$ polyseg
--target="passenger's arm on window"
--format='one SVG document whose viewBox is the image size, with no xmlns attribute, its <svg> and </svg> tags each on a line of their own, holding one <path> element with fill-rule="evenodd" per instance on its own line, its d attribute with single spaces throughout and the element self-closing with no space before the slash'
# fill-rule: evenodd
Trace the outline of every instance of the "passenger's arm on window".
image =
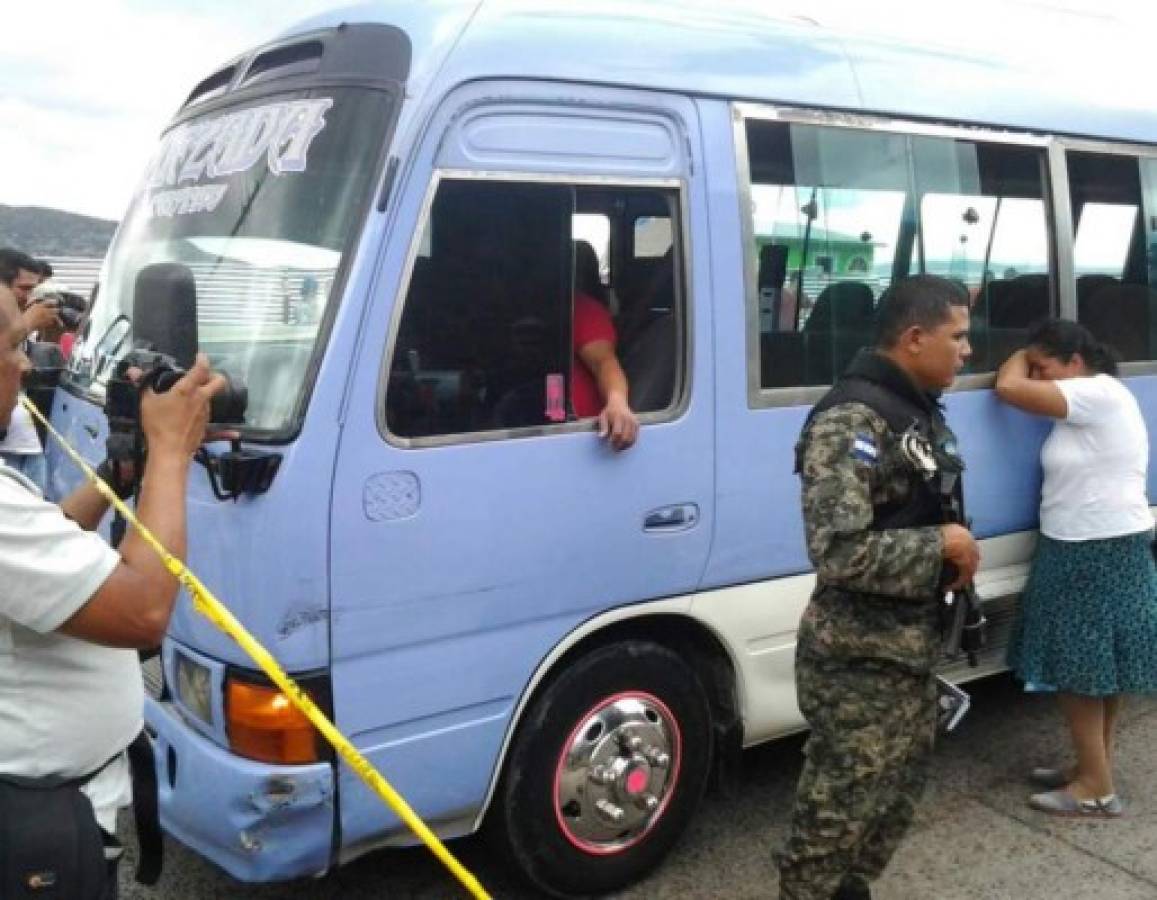
<svg viewBox="0 0 1157 900">
<path fill-rule="evenodd" d="M 1027 412 L 1064 420 L 1068 414 L 1068 404 L 1060 388 L 1053 381 L 1032 379 L 1025 349 L 1021 349 L 1012 354 L 1001 366 L 997 375 L 995 390 L 999 398 L 1010 405 Z"/>
<path fill-rule="evenodd" d="M 625 450 L 636 442 L 639 427 L 637 418 L 629 407 L 627 379 L 616 356 L 614 345 L 608 340 L 595 340 L 582 345 L 578 352 L 581 360 L 595 378 L 604 407 L 599 416 L 599 435 L 609 441 L 615 450 Z"/>
</svg>

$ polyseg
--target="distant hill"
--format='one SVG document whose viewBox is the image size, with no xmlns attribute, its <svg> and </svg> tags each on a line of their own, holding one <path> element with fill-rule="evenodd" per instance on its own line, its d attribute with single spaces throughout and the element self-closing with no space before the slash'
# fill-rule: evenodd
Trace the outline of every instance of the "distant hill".
<svg viewBox="0 0 1157 900">
<path fill-rule="evenodd" d="M 36 207 L 16 207 L 0 205 L 0 246 L 14 246 L 36 257 L 103 257 L 117 226 L 116 222 L 53 209 Z"/>
</svg>

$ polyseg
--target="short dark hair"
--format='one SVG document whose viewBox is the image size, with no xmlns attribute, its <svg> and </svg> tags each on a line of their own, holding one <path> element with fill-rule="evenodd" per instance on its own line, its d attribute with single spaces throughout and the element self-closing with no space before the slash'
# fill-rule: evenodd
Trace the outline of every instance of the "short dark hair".
<svg viewBox="0 0 1157 900">
<path fill-rule="evenodd" d="M 1100 341 L 1084 326 L 1072 320 L 1055 318 L 1045 320 L 1030 328 L 1025 346 L 1037 349 L 1046 356 L 1067 364 L 1072 359 L 1073 355 L 1079 353 L 1089 369 L 1099 374 L 1118 375 L 1118 352 L 1109 345 Z"/>
<path fill-rule="evenodd" d="M 38 272 L 36 262 L 31 256 L 15 248 L 6 247 L 0 249 L 0 283 L 11 286 L 21 271 Z"/>
<path fill-rule="evenodd" d="M 51 264 L 46 259 L 34 259 L 35 266 L 33 270 L 43 278 L 48 279 L 52 278 L 54 274 L 54 270 Z"/>
<path fill-rule="evenodd" d="M 882 349 L 891 349 L 906 330 L 914 326 L 930 329 L 938 327 L 951 319 L 951 307 L 970 307 L 968 290 L 961 283 L 933 275 L 916 275 L 897 280 L 886 289 L 878 303 L 876 317 L 876 345 Z"/>
</svg>

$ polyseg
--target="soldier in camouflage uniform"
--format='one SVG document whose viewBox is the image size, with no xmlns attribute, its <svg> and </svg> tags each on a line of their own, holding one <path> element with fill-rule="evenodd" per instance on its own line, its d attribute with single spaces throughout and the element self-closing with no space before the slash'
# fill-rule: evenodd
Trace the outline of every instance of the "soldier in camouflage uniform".
<svg viewBox="0 0 1157 900">
<path fill-rule="evenodd" d="M 869 883 L 882 872 L 907 829 L 925 781 L 935 733 L 936 695 L 933 668 L 940 654 L 940 610 L 943 592 L 971 579 L 979 562 L 976 545 L 965 527 L 944 524 L 937 498 L 922 486 L 939 463 L 955 460 L 955 442 L 936 401 L 968 357 L 968 293 L 945 279 L 923 276 L 898 281 L 880 299 L 877 348 L 862 351 L 806 423 L 797 452 L 808 550 L 818 581 L 799 627 L 796 663 L 798 704 L 811 727 L 788 842 L 778 857 L 782 900 L 858 900 L 871 897 Z M 897 421 L 911 421 L 909 429 L 895 427 Z"/>
</svg>

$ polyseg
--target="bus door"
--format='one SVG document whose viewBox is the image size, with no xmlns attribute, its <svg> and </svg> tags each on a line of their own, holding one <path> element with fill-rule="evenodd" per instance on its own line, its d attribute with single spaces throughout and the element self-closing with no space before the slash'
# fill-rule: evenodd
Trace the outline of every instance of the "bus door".
<svg viewBox="0 0 1157 900">
<path fill-rule="evenodd" d="M 450 832 L 468 831 L 485 796 L 516 705 L 537 667 L 570 630 L 609 607 L 693 592 L 705 566 L 713 518 L 711 372 L 702 337 L 710 333 L 705 287 L 690 280 L 689 250 L 703 213 L 703 192 L 689 155 L 698 142 L 694 106 L 681 100 L 584 88 L 491 84 L 462 90 L 444 105 L 400 183 L 390 241 L 366 321 L 336 469 L 332 523 L 332 683 L 338 723 L 420 811 Z M 595 434 L 599 401 L 573 350 L 574 343 L 607 340 L 612 325 L 641 424 L 637 446 L 617 453 Z M 343 771 L 340 822 L 345 845 L 366 840 L 386 827 L 380 803 Z"/>
</svg>

